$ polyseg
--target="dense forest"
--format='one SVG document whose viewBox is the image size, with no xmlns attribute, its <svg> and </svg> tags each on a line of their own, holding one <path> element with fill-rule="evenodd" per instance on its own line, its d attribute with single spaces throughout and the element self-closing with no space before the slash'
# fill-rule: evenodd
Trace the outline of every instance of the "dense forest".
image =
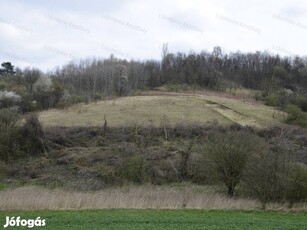
<svg viewBox="0 0 307 230">
<path fill-rule="evenodd" d="M 290 115 L 286 121 L 306 127 L 307 95 L 307 59 L 302 57 L 283 57 L 265 52 L 243 53 L 239 52 L 229 53 L 224 53 L 220 47 L 214 47 L 213 52 L 189 53 L 169 53 L 167 43 L 162 47 L 161 61 L 153 60 L 138 61 L 118 59 L 112 55 L 106 59 L 99 59 L 95 58 L 81 60 L 77 63 L 72 62 L 61 67 L 56 67 L 53 72 L 45 73 L 35 68 L 26 68 L 22 70 L 13 66 L 11 62 L 3 62 L 0 72 L 0 107 L 15 109 L 22 113 L 56 107 L 61 108 L 76 103 L 97 100 L 112 96 L 123 96 L 132 94 L 138 90 L 153 89 L 166 84 L 172 90 L 191 88 L 198 89 L 203 88 L 212 90 L 236 92 L 238 88 L 243 88 L 257 90 L 256 99 L 265 101 L 267 105 L 274 106 L 287 111 Z"/>
</svg>

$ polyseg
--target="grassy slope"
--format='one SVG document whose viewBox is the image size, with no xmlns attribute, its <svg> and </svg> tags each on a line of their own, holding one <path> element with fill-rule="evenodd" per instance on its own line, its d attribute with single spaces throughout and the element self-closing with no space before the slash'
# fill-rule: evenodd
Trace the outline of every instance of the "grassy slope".
<svg viewBox="0 0 307 230">
<path fill-rule="evenodd" d="M 39 216 L 43 219 L 46 219 L 46 227 L 43 229 L 63 229 L 67 230 L 72 229 L 114 229 L 118 230 L 125 229 L 161 229 L 165 230 L 170 229 L 221 229 L 305 229 L 307 220 L 307 214 L 288 214 L 269 212 L 250 212 L 228 211 L 202 211 L 192 210 L 188 211 L 182 210 L 173 211 L 167 210 L 106 210 L 102 211 L 64 211 L 24 212 L 1 212 L 0 216 L 2 227 L 6 216 L 21 216 L 22 218 L 33 219 Z"/>
<path fill-rule="evenodd" d="M 163 93 L 162 95 L 154 95 L 127 97 L 119 98 L 115 100 L 101 101 L 87 105 L 79 104 L 67 109 L 61 110 L 53 109 L 40 113 L 40 119 L 45 126 L 54 126 L 58 125 L 65 126 L 84 126 L 103 125 L 104 114 L 108 121 L 108 126 L 113 126 L 146 125 L 152 124 L 158 126 L 164 123 L 174 125 L 178 123 L 190 124 L 197 123 L 204 123 L 216 120 L 221 124 L 230 124 L 235 122 L 244 125 L 249 125 L 261 127 L 271 125 L 280 121 L 275 115 L 279 113 L 275 109 L 263 105 L 254 101 L 228 97 L 224 95 L 204 94 Z"/>
</svg>

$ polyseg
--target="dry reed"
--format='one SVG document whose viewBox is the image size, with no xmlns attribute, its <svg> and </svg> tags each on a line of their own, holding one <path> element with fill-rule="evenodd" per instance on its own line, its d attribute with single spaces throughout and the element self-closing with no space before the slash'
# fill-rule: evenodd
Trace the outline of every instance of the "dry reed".
<svg viewBox="0 0 307 230">
<path fill-rule="evenodd" d="M 258 204 L 256 201 L 239 198 L 235 199 L 219 194 L 212 194 L 197 192 L 187 188 L 182 190 L 170 188 L 136 187 L 130 188 L 112 189 L 104 190 L 97 192 L 77 192 L 54 189 L 52 190 L 39 187 L 22 187 L 13 189 L 7 189 L 0 192 L 0 210 L 71 210 L 94 209 L 113 209 L 117 208 L 126 209 L 179 209 L 183 208 L 192 209 L 232 209 L 249 210 L 257 208 Z"/>
</svg>

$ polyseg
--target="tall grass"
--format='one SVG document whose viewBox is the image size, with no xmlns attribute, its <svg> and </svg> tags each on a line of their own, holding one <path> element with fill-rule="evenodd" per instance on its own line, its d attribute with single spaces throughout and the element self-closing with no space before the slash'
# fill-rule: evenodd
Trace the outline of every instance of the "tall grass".
<svg viewBox="0 0 307 230">
<path fill-rule="evenodd" d="M 197 192 L 190 189 L 159 188 L 147 187 L 139 187 L 102 190 L 104 191 L 85 193 L 61 190 L 57 189 L 51 190 L 39 187 L 21 187 L 13 189 L 7 189 L 0 192 L 0 210 L 64 210 L 97 209 L 112 209 L 116 208 L 131 209 L 179 209 L 183 208 L 194 209 L 247 209 L 245 210 L 255 209 L 259 204 L 253 200 L 241 199 L 232 199 L 222 195 Z"/>
<path fill-rule="evenodd" d="M 12 189 L 7 189 L 0 192 L 0 211 L 27 210 L 60 210 L 113 209 L 203 209 L 245 210 L 253 210 L 258 209 L 262 206 L 256 201 L 251 199 L 235 198 L 230 198 L 225 195 L 214 193 L 210 193 L 195 191 L 190 188 L 179 189 L 175 188 L 168 188 L 147 186 L 127 188 L 111 189 L 104 190 L 97 192 L 78 192 L 56 189 L 52 190 L 40 187 L 29 186 Z M 266 209 L 273 210 L 286 210 L 288 206 L 279 204 L 269 204 Z M 307 211 L 307 203 L 300 203 L 290 210 Z"/>
</svg>

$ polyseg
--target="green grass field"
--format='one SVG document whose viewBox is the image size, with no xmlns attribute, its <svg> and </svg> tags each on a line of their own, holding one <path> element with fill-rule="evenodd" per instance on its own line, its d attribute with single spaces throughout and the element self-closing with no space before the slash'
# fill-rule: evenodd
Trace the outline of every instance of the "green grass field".
<svg viewBox="0 0 307 230">
<path fill-rule="evenodd" d="M 207 122 L 217 121 L 221 124 L 230 124 L 237 123 L 241 125 L 247 125 L 259 127 L 264 127 L 279 123 L 283 116 L 279 111 L 255 101 L 252 98 L 246 99 L 229 95 L 209 94 L 196 94 L 168 93 L 160 93 L 162 94 L 141 96 L 125 97 L 88 104 L 89 105 L 80 104 L 61 110 L 53 109 L 39 113 L 40 120 L 44 126 L 88 126 L 103 125 L 105 115 L 108 122 L 108 126 L 116 127 L 120 126 L 149 125 L 160 126 L 163 124 L 172 125 L 179 124 L 203 124 Z"/>
<path fill-rule="evenodd" d="M 196 230 L 197 229 L 281 229 L 306 229 L 307 225 L 307 214 L 296 214 L 269 212 L 252 211 L 248 212 L 232 211 L 225 211 L 175 210 L 104 210 L 102 211 L 56 211 L 34 212 L 0 212 L 1 226 L 3 227 L 6 216 L 19 216 L 23 219 L 34 219 L 39 216 L 46 221 L 46 226 L 41 229 L 74 230 L 83 229 L 92 230 L 96 229 L 125 230 L 131 229 L 135 230 L 142 229 L 153 229 L 157 230 L 161 229 L 165 230 L 172 229 Z M 24 228 L 14 228 L 10 227 L 9 229 L 26 229 Z"/>
</svg>

